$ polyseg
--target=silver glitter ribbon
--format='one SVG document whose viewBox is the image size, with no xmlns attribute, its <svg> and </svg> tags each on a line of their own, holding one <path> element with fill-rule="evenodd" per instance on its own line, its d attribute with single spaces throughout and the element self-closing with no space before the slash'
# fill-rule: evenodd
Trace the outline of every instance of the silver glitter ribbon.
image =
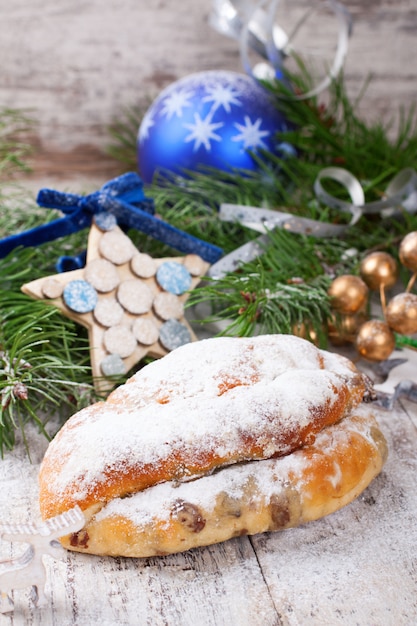
<svg viewBox="0 0 417 626">
<path fill-rule="evenodd" d="M 351 220 L 345 224 L 334 224 L 300 217 L 275 210 L 243 205 L 221 204 L 218 217 L 223 221 L 234 222 L 263 234 L 261 236 L 243 245 L 221 259 L 209 268 L 208 276 L 217 279 L 235 270 L 242 264 L 253 260 L 263 253 L 269 241 L 268 233 L 277 228 L 282 228 L 290 232 L 318 237 L 336 237 L 344 235 L 351 226 L 357 223 L 362 215 L 379 213 L 384 219 L 404 210 L 414 214 L 417 210 L 417 173 L 411 168 L 402 169 L 392 180 L 385 191 L 384 198 L 378 201 L 365 203 L 365 194 L 359 181 L 349 172 L 343 168 L 329 167 L 320 172 L 314 184 L 314 189 L 317 200 L 331 208 L 349 214 Z M 351 201 L 344 201 L 328 193 L 323 186 L 324 179 L 336 181 L 346 189 Z"/>
<path fill-rule="evenodd" d="M 249 0 L 213 0 L 210 21 L 211 26 L 222 34 L 239 41 L 240 53 L 243 67 L 247 73 L 255 78 L 265 78 L 283 75 L 283 69 L 286 59 L 297 52 L 291 42 L 315 7 L 310 8 L 304 16 L 294 27 L 289 35 L 274 21 L 279 7 L 279 0 L 262 0 L 254 4 Z M 294 99 L 305 99 L 316 95 L 326 89 L 342 68 L 347 54 L 349 38 L 352 31 L 352 22 L 351 15 L 344 6 L 335 0 L 329 0 L 319 5 L 328 6 L 336 18 L 338 25 L 338 41 L 333 61 L 324 79 L 316 86 L 304 94 L 294 94 Z M 267 62 L 253 66 L 250 60 L 249 50 L 254 51 Z"/>
</svg>

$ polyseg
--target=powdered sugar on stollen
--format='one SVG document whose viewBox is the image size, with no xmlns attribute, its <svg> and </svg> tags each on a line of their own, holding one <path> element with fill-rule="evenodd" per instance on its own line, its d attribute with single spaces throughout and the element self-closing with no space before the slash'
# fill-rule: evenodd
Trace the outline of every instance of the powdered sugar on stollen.
<svg viewBox="0 0 417 626">
<path fill-rule="evenodd" d="M 236 460 L 247 460 L 244 453 L 245 438 L 250 436 L 262 450 L 262 458 L 291 451 L 283 435 L 296 432 L 313 419 L 312 412 L 318 408 L 332 405 L 338 401 L 338 390 L 357 375 L 348 360 L 319 350 L 307 342 L 290 336 L 265 336 L 249 339 L 222 338 L 206 340 L 182 347 L 143 369 L 126 384 L 115 391 L 107 401 L 84 409 L 70 419 L 51 444 L 45 458 L 52 454 L 59 464 L 59 471 L 49 477 L 49 490 L 59 496 L 70 487 L 75 500 L 81 501 L 114 470 L 122 474 L 133 467 L 137 469 L 180 455 L 182 465 L 197 465 L 210 449 L 220 460 L 233 452 Z M 188 479 L 186 469 L 181 478 Z M 271 421 L 275 427 L 271 437 Z"/>
<path fill-rule="evenodd" d="M 290 369 L 314 370 L 318 368 L 327 369 L 347 378 L 352 378 L 352 364 L 343 356 L 317 349 L 313 344 L 302 339 L 288 335 L 264 335 L 254 338 L 241 338 L 223 337 L 208 339 L 184 345 L 159 360 L 148 365 L 132 377 L 127 384 L 117 389 L 109 396 L 108 401 L 128 403 L 137 406 L 146 404 L 153 399 L 160 401 L 177 396 L 185 398 L 194 396 L 198 394 L 217 395 L 225 384 L 232 386 L 234 381 L 238 380 L 240 385 L 250 385 L 258 380 L 271 381 Z"/>
</svg>

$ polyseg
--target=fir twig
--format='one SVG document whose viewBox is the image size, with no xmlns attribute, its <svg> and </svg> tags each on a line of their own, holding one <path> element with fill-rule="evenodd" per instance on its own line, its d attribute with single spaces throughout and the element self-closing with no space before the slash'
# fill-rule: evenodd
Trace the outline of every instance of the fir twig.
<svg viewBox="0 0 417 626">
<path fill-rule="evenodd" d="M 58 309 L 42 301 L 34 301 L 21 293 L 20 288 L 26 280 L 45 274 L 53 267 L 52 260 L 58 257 L 58 246 L 55 242 L 55 248 L 46 246 L 16 250 L 0 262 L 0 455 L 15 445 L 17 431 L 21 432 L 22 438 L 25 443 L 25 426 L 30 421 L 38 426 L 41 432 L 46 433 L 45 427 L 51 415 L 64 419 L 77 409 L 95 398 L 89 361 L 89 350 L 87 338 L 75 323 L 61 315 Z"/>
<path fill-rule="evenodd" d="M 25 160 L 31 151 L 30 145 L 23 139 L 27 133 L 33 126 L 34 122 L 28 116 L 17 110 L 9 108 L 0 108 L 0 181 L 4 181 L 6 177 L 16 170 L 25 171 L 29 170 Z"/>
<path fill-rule="evenodd" d="M 318 97 L 305 101 L 291 99 L 285 86 L 279 82 L 266 85 L 276 99 L 276 105 L 292 125 L 292 129 L 285 134 L 285 140 L 292 144 L 298 151 L 298 159 L 293 161 L 295 169 L 299 165 L 301 175 L 312 185 L 318 169 L 334 164 L 345 168 L 366 184 L 369 194 L 367 200 L 377 199 L 381 197 L 390 178 L 397 172 L 406 167 L 417 168 L 417 118 L 415 105 L 408 110 L 400 109 L 397 116 L 387 120 L 378 120 L 367 123 L 358 113 L 360 100 L 365 96 L 368 80 L 359 95 L 353 102 L 347 93 L 343 73 L 330 86 L 325 102 Z"/>
<path fill-rule="evenodd" d="M 24 438 L 24 427 L 29 419 L 38 425 L 41 431 L 45 433 L 45 425 L 52 413 L 63 418 L 94 397 L 93 387 L 87 382 L 89 377 L 88 352 L 87 342 L 78 337 L 72 322 L 63 318 L 57 309 L 39 301 L 33 301 L 23 295 L 15 292 L 0 291 L 0 309 L 2 313 L 0 330 L 0 454 L 14 446 L 16 430 L 21 430 Z"/>
<path fill-rule="evenodd" d="M 227 322 L 220 334 L 237 335 L 251 335 L 256 332 L 273 333 L 294 333 L 302 330 L 308 335 L 314 334 L 322 346 L 326 343 L 325 329 L 327 322 L 331 315 L 329 299 L 327 292 L 331 279 L 321 261 L 320 243 L 312 238 L 294 235 L 285 231 L 269 232 L 270 242 L 263 255 L 254 261 L 242 265 L 239 271 L 227 275 L 217 280 L 211 280 L 190 294 L 189 306 L 195 306 L 202 303 L 211 303 L 212 313 L 202 323 Z"/>
<path fill-rule="evenodd" d="M 148 107 L 146 103 L 139 106 L 134 106 L 128 107 L 123 110 L 120 118 L 114 120 L 108 128 L 109 135 L 111 140 L 107 148 L 107 153 L 121 163 L 123 170 L 127 171 L 132 170 L 136 170 L 137 164 L 136 149 L 137 151 L 136 141 L 139 127 L 145 112 Z"/>
</svg>

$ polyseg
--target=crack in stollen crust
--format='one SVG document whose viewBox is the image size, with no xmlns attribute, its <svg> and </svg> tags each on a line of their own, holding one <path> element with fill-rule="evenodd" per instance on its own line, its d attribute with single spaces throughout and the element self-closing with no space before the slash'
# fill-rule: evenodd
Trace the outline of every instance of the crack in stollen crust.
<svg viewBox="0 0 417 626">
<path fill-rule="evenodd" d="M 328 426 L 318 435 L 315 442 L 287 456 L 272 460 L 254 461 L 221 469 L 209 476 L 175 486 L 171 482 L 157 485 L 124 499 L 115 498 L 98 511 L 88 510 L 89 522 L 77 538 L 66 538 L 63 545 L 77 551 L 118 556 L 142 557 L 169 554 L 226 540 L 233 537 L 270 531 L 279 531 L 315 520 L 338 510 L 349 503 L 360 494 L 379 473 L 386 459 L 387 451 L 385 440 L 372 413 L 364 412 L 344 419 L 336 425 Z"/>
</svg>

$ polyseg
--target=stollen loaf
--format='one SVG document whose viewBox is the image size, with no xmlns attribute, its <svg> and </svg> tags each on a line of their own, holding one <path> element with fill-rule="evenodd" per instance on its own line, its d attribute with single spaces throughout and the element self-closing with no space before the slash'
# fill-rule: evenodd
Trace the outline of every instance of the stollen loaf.
<svg viewBox="0 0 417 626">
<path fill-rule="evenodd" d="M 87 525 L 79 532 L 61 540 L 67 548 L 90 553 L 140 557 L 166 554 L 223 541 L 237 535 L 283 529 L 325 516 L 356 498 L 382 469 L 387 453 L 385 440 L 368 405 L 363 403 L 373 393 L 368 379 L 346 358 L 321 350 L 303 339 L 287 335 L 265 335 L 252 338 L 220 337 L 187 344 L 146 366 L 103 401 L 86 408 L 72 416 L 49 445 L 40 469 L 40 505 L 43 518 L 54 516 L 78 504 L 84 512 Z"/>
</svg>

